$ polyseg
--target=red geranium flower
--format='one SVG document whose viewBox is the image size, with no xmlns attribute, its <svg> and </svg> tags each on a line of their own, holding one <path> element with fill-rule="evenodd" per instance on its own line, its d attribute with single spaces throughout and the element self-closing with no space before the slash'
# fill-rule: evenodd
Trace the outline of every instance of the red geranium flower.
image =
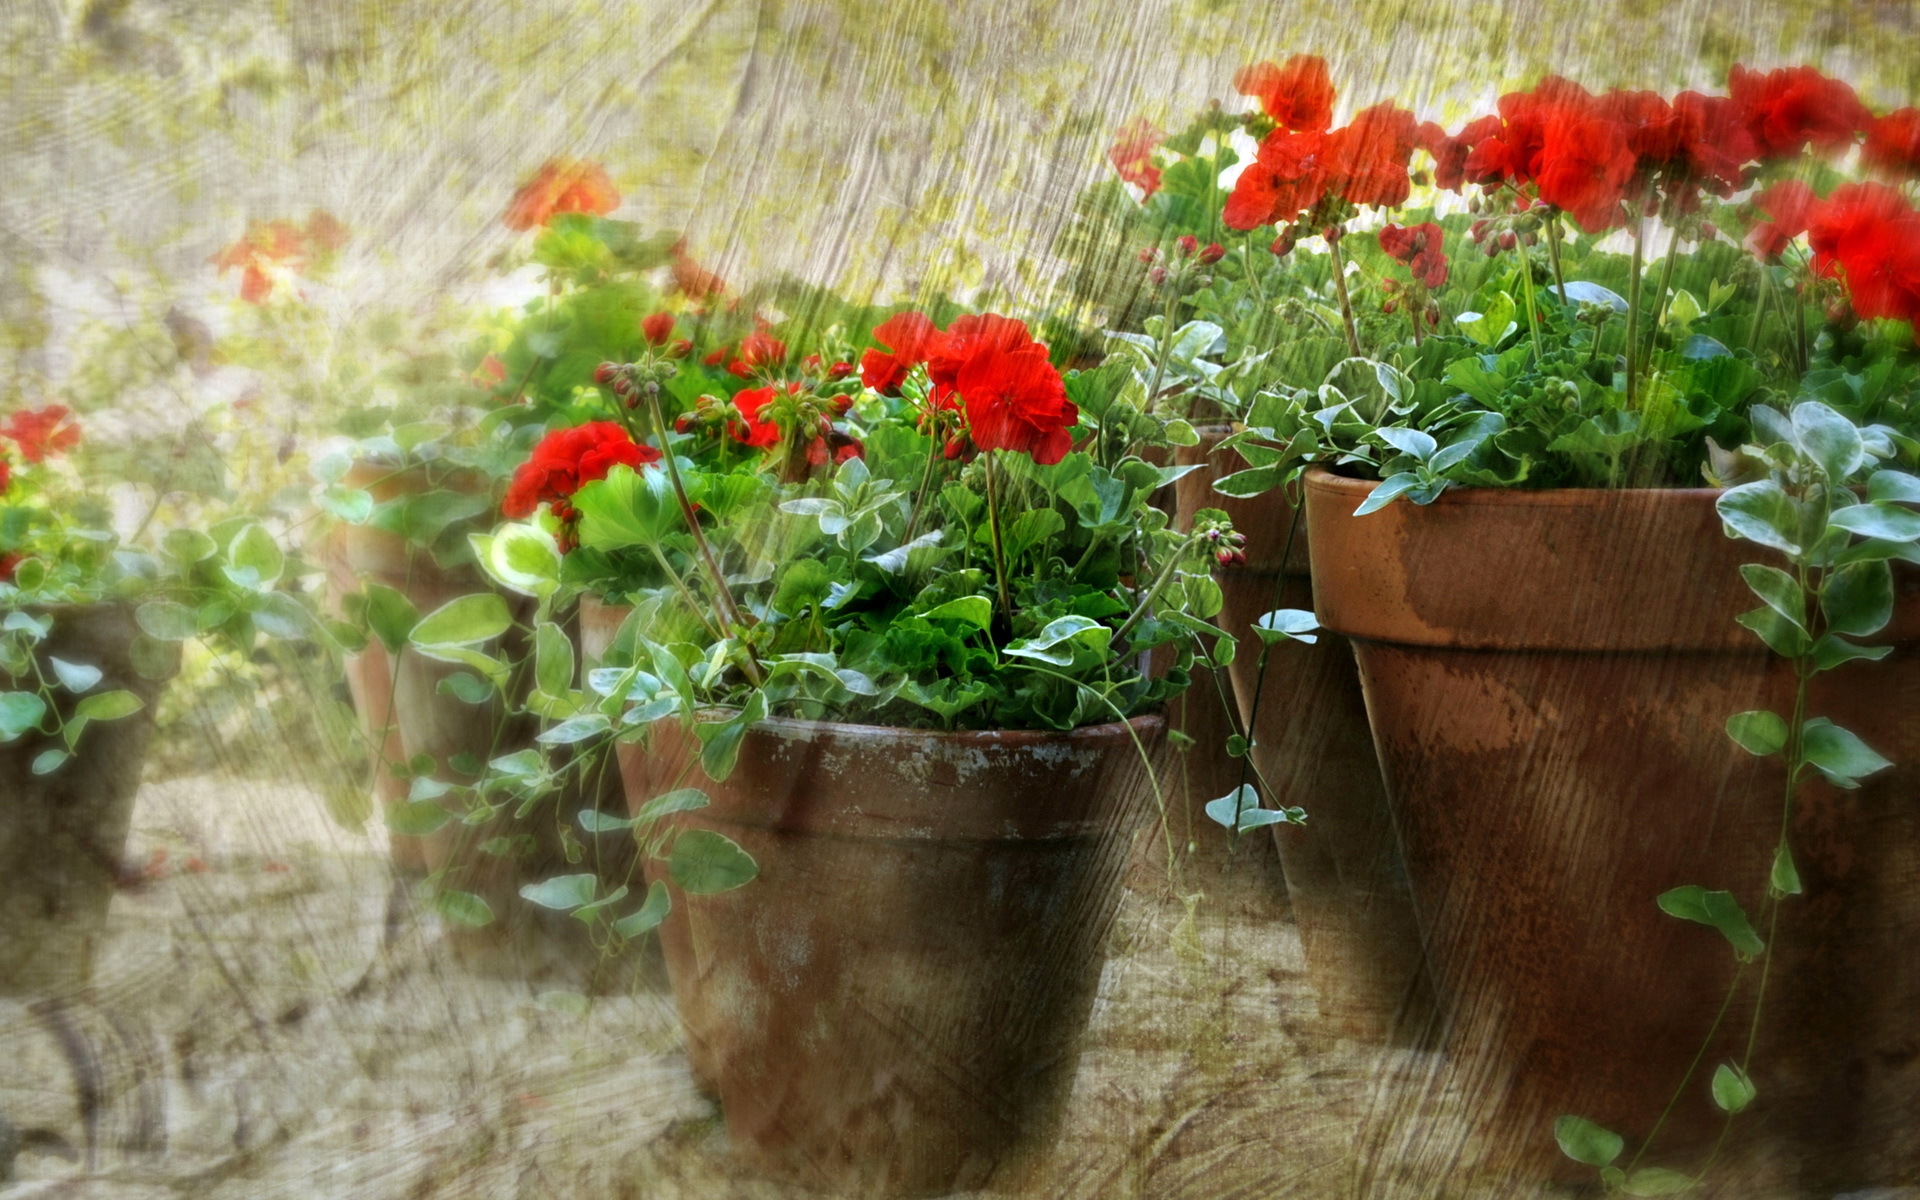
<svg viewBox="0 0 1920 1200">
<path fill-rule="evenodd" d="M 268 222 L 252 221 L 241 238 L 207 260 L 216 266 L 222 276 L 230 269 L 240 269 L 242 273 L 240 297 L 249 304 L 264 304 L 271 295 L 276 274 L 296 268 L 306 260 L 306 238 L 299 227 L 286 219 Z"/>
<path fill-rule="evenodd" d="M 1425 122 L 1416 127 L 1416 144 L 1435 159 L 1435 185 L 1446 190 L 1459 191 L 1466 185 L 1466 166 L 1469 155 L 1478 143 L 1497 134 L 1503 125 L 1498 115 L 1487 115 L 1470 122 L 1457 134 L 1449 136 L 1437 123 Z"/>
<path fill-rule="evenodd" d="M 1274 131 L 1262 143 L 1255 161 L 1243 170 L 1225 204 L 1223 220 L 1228 227 L 1242 232 L 1266 224 L 1288 224 L 1304 212 L 1318 205 L 1327 193 L 1329 178 L 1328 135 L 1317 132 L 1294 133 L 1283 129 Z"/>
<path fill-rule="evenodd" d="M 63 405 L 55 404 L 36 410 L 19 410 L 12 414 L 0 428 L 0 435 L 13 440 L 19 447 L 22 457 L 29 463 L 39 463 L 49 456 L 63 453 L 78 445 L 82 437 L 78 424 L 68 422 L 72 411 Z"/>
<path fill-rule="evenodd" d="M 502 218 L 509 230 L 522 231 L 545 225 L 557 214 L 580 213 L 598 216 L 612 212 L 620 205 L 620 196 L 602 167 L 596 162 L 560 157 L 546 161 L 516 192 Z"/>
<path fill-rule="evenodd" d="M 1566 104 L 1552 109 L 1546 121 L 1535 176 L 1540 197 L 1569 214 L 1586 232 L 1597 233 L 1619 222 L 1622 199 L 1636 171 L 1636 159 L 1622 126 L 1596 111 Z"/>
<path fill-rule="evenodd" d="M 562 521 L 570 521 L 578 515 L 567 501 L 585 484 L 604 478 L 616 463 L 635 468 L 659 460 L 661 453 L 651 446 L 636 444 L 622 425 L 608 421 L 598 421 L 551 432 L 536 446 L 528 461 L 517 469 L 502 504 L 503 515 L 514 520 L 530 516 L 544 500 Z"/>
<path fill-rule="evenodd" d="M 929 371 L 945 404 L 957 400 L 964 409 L 973 444 L 981 450 L 1003 449 L 1024 452 L 1042 466 L 1059 462 L 1071 447 L 1070 431 L 1079 418 L 1076 406 L 1066 398 L 1064 382 L 1048 360 L 1046 346 L 1031 340 L 1023 323 L 993 313 L 959 318 L 948 328 L 944 347 L 929 363 Z"/>
<path fill-rule="evenodd" d="M 1417 122 L 1412 113 L 1384 102 L 1357 113 L 1348 125 L 1330 134 L 1327 156 L 1330 167 L 1329 189 L 1354 204 L 1394 207 L 1404 203 L 1410 194 L 1409 160 L 1415 145 Z"/>
<path fill-rule="evenodd" d="M 1448 263 L 1443 251 L 1443 230 L 1436 224 L 1430 222 L 1404 228 L 1389 223 L 1380 231 L 1379 240 L 1382 250 L 1397 261 L 1410 266 L 1413 276 L 1431 290 L 1445 284 L 1449 272 Z"/>
<path fill-rule="evenodd" d="M 778 444 L 781 435 L 778 426 L 765 416 L 764 410 L 774 400 L 776 393 L 772 385 L 740 391 L 734 396 L 733 403 L 742 419 L 732 427 L 735 439 L 743 444 L 759 448 L 767 448 Z M 798 395 L 802 389 L 797 383 L 789 383 L 785 385 L 788 395 Z"/>
<path fill-rule="evenodd" d="M 671 313 L 660 311 L 643 318 L 640 324 L 641 333 L 649 344 L 656 347 L 664 346 L 670 341 L 675 323 L 675 318 Z"/>
<path fill-rule="evenodd" d="M 1852 144 L 1856 133 L 1871 124 L 1872 116 L 1848 84 L 1824 76 L 1808 65 L 1762 73 L 1735 64 L 1729 75 L 1730 96 L 1745 114 L 1747 125 L 1762 158 L 1794 157 L 1810 146 L 1822 154 L 1838 154 Z"/>
<path fill-rule="evenodd" d="M 1748 235 L 1748 246 L 1757 256 L 1767 261 L 1776 261 L 1793 239 L 1807 230 L 1813 207 L 1819 202 L 1809 185 L 1797 180 L 1789 180 L 1772 185 L 1753 198 L 1754 208 L 1771 219 L 1754 224 Z"/>
<path fill-rule="evenodd" d="M 1558 120 L 1595 115 L 1596 99 L 1580 85 L 1558 76 L 1547 76 L 1532 91 L 1507 93 L 1497 101 L 1499 128 L 1486 130 L 1476 139 L 1461 168 L 1466 182 L 1485 185 L 1504 183 L 1519 186 L 1535 181 L 1539 173 L 1549 125 Z"/>
<path fill-rule="evenodd" d="M 1259 98 L 1263 111 L 1282 129 L 1295 132 L 1321 132 L 1330 128 L 1335 92 L 1326 61 L 1318 56 L 1294 55 L 1282 66 L 1266 60 L 1243 68 L 1234 75 L 1234 88 L 1242 94 Z"/>
<path fill-rule="evenodd" d="M 1859 183 L 1840 186 L 1827 200 L 1812 206 L 1807 234 L 1814 252 L 1813 269 L 1817 274 L 1844 279 L 1854 311 L 1864 318 L 1890 317 L 1911 322 L 1920 320 L 1920 215 L 1910 208 L 1900 192 L 1877 183 Z"/>
<path fill-rule="evenodd" d="M 1116 140 L 1107 152 L 1109 160 L 1124 182 L 1141 187 L 1144 193 L 1143 202 L 1160 188 L 1161 170 L 1152 163 L 1152 153 L 1164 137 L 1164 132 L 1141 116 L 1115 132 Z"/>
<path fill-rule="evenodd" d="M 1868 129 L 1862 158 L 1870 167 L 1896 178 L 1920 178 L 1920 108 L 1906 107 L 1890 113 L 1872 122 Z"/>
<path fill-rule="evenodd" d="M 1687 91 L 1675 97 L 1672 106 L 1677 128 L 1677 151 L 1668 171 L 1676 171 L 1687 181 L 1723 197 L 1731 195 L 1742 183 L 1742 169 L 1756 155 L 1756 143 L 1747 127 L 1743 110 L 1730 99 Z"/>
<path fill-rule="evenodd" d="M 885 395 L 895 395 L 913 367 L 927 361 L 943 344 L 944 336 L 924 314 L 916 311 L 896 314 L 874 328 L 872 338 L 882 348 L 866 350 L 861 359 L 860 371 L 863 384 Z"/>
<path fill-rule="evenodd" d="M 757 368 L 777 366 L 783 362 L 788 354 L 786 344 L 761 330 L 745 336 L 740 343 L 737 356 L 728 366 L 728 371 L 737 377 L 748 378 Z"/>
</svg>

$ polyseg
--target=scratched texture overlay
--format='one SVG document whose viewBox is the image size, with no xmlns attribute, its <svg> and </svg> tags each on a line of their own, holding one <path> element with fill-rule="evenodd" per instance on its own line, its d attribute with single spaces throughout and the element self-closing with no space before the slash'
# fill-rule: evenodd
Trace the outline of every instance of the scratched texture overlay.
<svg viewBox="0 0 1920 1200">
<path fill-rule="evenodd" d="M 1442 121 L 1551 71 L 1600 87 L 1717 88 L 1729 63 L 1810 63 L 1851 81 L 1881 111 L 1920 93 L 1920 10 L 1905 2 L 1568 2 L 1090 0 L 708 0 L 0 0 L 0 407 L 74 396 L 96 437 L 129 439 L 240 398 L 273 460 L 332 429 L 333 380 L 353 377 L 367 311 L 406 313 L 428 337 L 448 306 L 507 303 L 494 263 L 511 241 L 498 216 L 517 182 L 555 154 L 602 160 L 625 198 L 620 214 L 685 236 L 689 250 L 731 282 L 790 274 L 888 301 L 945 289 L 1015 312 L 1046 305 L 1060 270 L 1053 251 L 1080 190 L 1103 176 L 1111 131 L 1138 114 L 1177 128 L 1247 61 L 1307 50 L 1329 58 L 1346 111 L 1388 96 Z M 326 717 L 333 681 L 288 675 L 236 681 L 191 663 L 163 709 L 92 988 L 51 1003 L 0 1002 L 0 1198 L 772 1197 L 808 1194 L 756 1178 L 730 1158 L 721 1116 L 694 1084 L 658 962 L 642 957 L 599 995 L 470 968 L 391 864 L 384 831 L 366 804 L 367 763 Z M 1204 847 L 1188 865 L 1184 904 L 1148 844 L 1132 867 L 1059 1140 L 993 1181 L 985 1194 L 1039 1197 L 1464 1197 L 1510 1193 L 1455 1161 L 1472 1130 L 1471 1087 L 1420 1048 L 1339 1036 L 1320 1021 L 1273 846 L 1252 838 L 1232 855 Z M 353 240 L 305 326 L 283 333 L 281 372 L 142 370 L 136 350 L 174 311 L 220 332 L 234 289 L 207 262 L 249 222 L 317 210 L 334 213 Z M 1758 1161 L 1728 1165 L 1726 1196 L 1788 1197 Z M 249 458 L 233 482 L 275 504 L 285 481 Z"/>
</svg>

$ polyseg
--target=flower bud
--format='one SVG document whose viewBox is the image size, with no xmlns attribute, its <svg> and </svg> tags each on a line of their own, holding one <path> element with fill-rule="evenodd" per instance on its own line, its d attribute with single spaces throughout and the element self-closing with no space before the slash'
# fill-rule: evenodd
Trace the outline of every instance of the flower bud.
<svg viewBox="0 0 1920 1200">
<path fill-rule="evenodd" d="M 968 439 L 963 435 L 950 438 L 945 445 L 943 453 L 946 459 L 953 460 L 960 458 L 966 452 Z"/>
<path fill-rule="evenodd" d="M 1197 261 L 1202 264 L 1209 265 L 1220 261 L 1225 255 L 1225 250 L 1218 242 L 1210 243 L 1198 252 Z"/>
<path fill-rule="evenodd" d="M 1503 250 L 1510 250 L 1516 247 L 1518 240 L 1516 234 L 1510 230 L 1499 233 L 1497 240 L 1498 247 Z"/>
<path fill-rule="evenodd" d="M 1271 253 L 1277 257 L 1283 257 L 1290 253 L 1297 241 L 1297 232 L 1290 227 L 1281 231 L 1269 247 Z"/>
<path fill-rule="evenodd" d="M 604 386 L 612 382 L 616 377 L 618 369 L 616 364 L 609 362 L 602 362 L 596 368 L 593 375 L 595 383 Z"/>
<path fill-rule="evenodd" d="M 1156 261 L 1158 257 L 1158 250 L 1154 247 L 1148 246 L 1143 248 L 1139 251 L 1137 256 L 1139 261 L 1145 264 L 1150 264 Z"/>
<path fill-rule="evenodd" d="M 676 340 L 669 345 L 666 351 L 668 357 L 677 359 L 686 357 L 694 347 L 691 340 L 682 338 Z"/>
<path fill-rule="evenodd" d="M 851 375 L 855 369 L 854 364 L 844 361 L 837 361 L 828 369 L 828 380 L 833 381 L 838 381 Z"/>
<path fill-rule="evenodd" d="M 1192 257 L 1198 250 L 1197 238 L 1191 234 L 1185 234 L 1176 239 L 1175 246 L 1182 257 Z"/>
<path fill-rule="evenodd" d="M 1148 273 L 1149 282 L 1156 287 L 1164 285 L 1168 277 L 1167 271 L 1163 267 L 1155 266 Z"/>
</svg>

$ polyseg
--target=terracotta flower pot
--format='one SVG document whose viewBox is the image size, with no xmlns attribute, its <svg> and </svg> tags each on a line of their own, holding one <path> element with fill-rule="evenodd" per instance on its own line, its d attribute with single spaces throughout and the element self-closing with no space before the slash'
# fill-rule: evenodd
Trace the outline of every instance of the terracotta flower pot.
<svg viewBox="0 0 1920 1200">
<path fill-rule="evenodd" d="M 486 900 L 496 920 L 478 928 L 449 925 L 449 942 L 460 961 L 483 973 L 555 982 L 597 991 L 624 989 L 631 969 L 602 958 L 583 924 L 526 902 L 518 895 L 521 885 L 580 870 L 595 870 L 609 886 L 639 883 L 632 846 L 622 840 L 584 836 L 574 822 L 582 807 L 619 808 L 620 787 L 613 770 L 586 785 L 571 785 L 524 820 L 505 816 L 476 826 L 454 820 L 424 838 L 393 834 L 396 866 L 417 864 L 445 889 L 471 892 Z M 501 696 L 475 706 L 440 691 L 440 683 L 463 668 L 408 651 L 390 657 L 376 642 L 364 654 L 349 687 L 368 695 L 360 714 L 382 754 L 403 762 L 423 753 L 437 762 L 436 776 L 457 783 L 473 779 L 452 764 L 464 756 L 480 763 L 536 745 L 537 721 L 507 714 Z M 374 581 L 405 594 L 423 616 L 461 596 L 494 589 L 475 566 L 443 567 L 403 537 L 364 525 L 338 528 L 328 569 L 336 590 Z M 416 475 L 388 475 L 371 488 L 379 500 L 419 483 Z M 590 855 L 583 863 L 568 863 L 561 827 L 568 826 Z M 496 837 L 520 840 L 516 854 L 492 854 L 482 848 Z M 508 596 L 520 620 L 531 616 L 532 601 Z M 406 788 L 404 784 L 380 794 L 385 803 L 405 802 Z M 509 660 L 524 658 L 524 645 L 506 645 Z"/>
<path fill-rule="evenodd" d="M 1400 503 L 1361 518 L 1351 514 L 1374 484 L 1313 472 L 1306 487 L 1317 608 L 1325 625 L 1351 636 L 1459 1072 L 1469 1079 L 1487 1133 L 1482 1164 L 1522 1181 L 1566 1170 L 1550 1131 L 1555 1117 L 1573 1112 L 1634 1138 L 1645 1135 L 1706 1035 L 1736 964 L 1716 931 L 1660 912 L 1655 897 L 1682 884 L 1729 890 L 1756 915 L 1781 822 L 1782 768 L 1740 752 L 1723 732 L 1729 714 L 1762 707 L 1790 710 L 1791 672 L 1733 619 L 1754 604 L 1737 571 L 1768 553 L 1723 535 L 1711 491 L 1450 491 L 1427 508 Z M 1920 1179 L 1920 874 L 1920 574 L 1902 568 L 1887 660 L 1854 664 L 1817 678 L 1807 708 L 1855 732 L 1898 764 L 1849 792 L 1808 785 L 1795 811 L 1791 841 L 1806 893 L 1783 902 L 1754 1074 L 1759 1096 L 1734 1135 L 1787 1156 L 1809 1190 Z M 1706 1086 L 1714 1064 L 1740 1058 L 1752 989 L 1736 1002 L 1650 1161 L 1666 1163 L 1721 1129 Z"/>
<path fill-rule="evenodd" d="M 674 818 L 681 828 L 722 832 L 756 858 L 760 875 L 746 886 L 718 895 L 689 895 L 670 885 L 673 908 L 660 933 L 696 1076 L 721 1099 L 734 1153 L 767 1175 L 860 1194 L 923 1195 L 979 1186 L 1004 1160 L 1050 1141 L 1078 1059 L 1133 832 L 1150 807 L 1136 738 L 1152 754 L 1163 730 L 1159 716 L 1065 732 L 928 732 L 775 718 L 748 730 L 734 774 L 720 784 L 693 773 L 712 806 Z M 626 758 L 629 803 L 636 808 L 674 782 L 686 757 L 678 725 L 657 726 L 652 755 Z"/>
<path fill-rule="evenodd" d="M 1241 642 L 1229 671 L 1242 720 L 1255 717 L 1253 759 L 1286 806 L 1298 806 L 1309 814 L 1305 826 L 1276 825 L 1274 837 L 1324 1029 L 1372 1041 L 1417 1042 L 1427 1030 L 1433 1006 L 1405 871 L 1393 830 L 1356 671 L 1343 637 L 1323 632 L 1316 644 L 1282 643 L 1271 649 L 1263 681 L 1258 670 L 1261 645 L 1251 626 L 1263 615 L 1278 608 L 1313 609 L 1305 523 L 1279 490 L 1242 500 L 1213 491 L 1212 480 L 1246 466 L 1235 454 L 1227 463 L 1214 451 L 1228 430 L 1203 429 L 1201 445 L 1182 449 L 1178 461 L 1206 464 L 1175 483 L 1183 515 L 1210 506 L 1224 510 L 1247 538 L 1246 563 L 1217 568 L 1225 606 L 1218 621 Z"/>
<path fill-rule="evenodd" d="M 76 991 L 89 983 L 111 900 L 119 880 L 126 839 L 164 681 L 143 676 L 134 666 L 131 649 L 140 631 L 127 604 L 103 603 L 29 609 L 33 616 L 54 618 L 52 628 L 37 650 L 45 675 L 52 676 L 51 657 L 99 668 L 103 674 L 93 692 L 127 689 L 146 702 L 140 712 L 118 720 L 88 724 L 74 749 L 74 757 L 50 775 L 34 776 L 30 766 L 40 753 L 60 743 L 33 732 L 0 747 L 0 996 L 45 997 Z M 169 647 L 176 670 L 179 649 Z"/>
</svg>

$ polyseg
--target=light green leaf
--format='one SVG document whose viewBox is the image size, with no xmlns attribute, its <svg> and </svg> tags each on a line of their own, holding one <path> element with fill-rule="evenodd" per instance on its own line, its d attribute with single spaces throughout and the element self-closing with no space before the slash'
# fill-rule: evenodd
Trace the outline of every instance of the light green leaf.
<svg viewBox="0 0 1920 1200">
<path fill-rule="evenodd" d="M 495 914 L 485 899 L 473 893 L 454 890 L 443 890 L 435 893 L 433 902 L 436 910 L 444 917 L 460 925 L 471 927 L 483 927 L 495 920 Z"/>
<path fill-rule="evenodd" d="M 574 679 L 574 659 L 572 643 L 558 625 L 550 621 L 543 621 L 537 626 L 535 640 L 535 677 L 538 690 L 554 697 L 566 698 L 571 690 Z"/>
<path fill-rule="evenodd" d="M 1756 1089 L 1747 1074 L 1732 1064 L 1722 1063 L 1717 1066 L 1712 1080 L 1711 1091 L 1715 1102 L 1724 1112 L 1737 1113 L 1745 1109 L 1756 1096 Z"/>
<path fill-rule="evenodd" d="M 1269 645 L 1282 640 L 1291 640 L 1313 645 L 1318 639 L 1317 632 L 1320 627 L 1314 614 L 1305 610 L 1282 609 L 1265 613 L 1257 619 L 1252 628 L 1262 642 Z"/>
<path fill-rule="evenodd" d="M 1760 954 L 1765 948 L 1736 899 L 1728 891 L 1710 891 L 1697 885 L 1688 885 L 1673 889 L 1659 896 L 1657 903 L 1662 910 L 1675 917 L 1708 925 L 1722 932 L 1740 956 L 1749 958 Z"/>
<path fill-rule="evenodd" d="M 1786 723 L 1781 717 L 1771 711 L 1756 710 L 1735 714 L 1727 719 L 1726 728 L 1729 737 L 1751 754 L 1763 757 L 1778 753 L 1784 748 L 1788 735 Z"/>
<path fill-rule="evenodd" d="M 1575 1161 L 1597 1167 L 1605 1167 L 1617 1159 L 1624 1149 L 1624 1138 L 1583 1118 L 1571 1115 L 1558 1117 L 1554 1126 L 1555 1138 L 1563 1153 Z"/>
<path fill-rule="evenodd" d="M 487 704 L 495 694 L 493 686 L 481 676 L 461 670 L 440 680 L 436 687 L 437 693 L 450 695 L 469 705 Z"/>
<path fill-rule="evenodd" d="M 962 621 L 981 629 L 990 628 L 992 618 L 992 602 L 985 597 L 976 595 L 959 597 L 941 604 L 919 615 L 929 620 L 953 620 Z"/>
<path fill-rule="evenodd" d="M 88 664 L 71 663 L 56 656 L 49 656 L 50 664 L 62 686 L 69 691 L 77 694 L 89 691 L 101 681 L 103 674 L 99 668 Z"/>
<path fill-rule="evenodd" d="M 758 875 L 758 866 L 748 854 L 729 838 L 711 831 L 695 829 L 683 832 L 675 840 L 669 859 L 669 869 L 674 880 L 683 890 L 695 894 L 716 894 L 744 886 Z"/>
<path fill-rule="evenodd" d="M 541 732 L 535 740 L 542 745 L 574 745 L 610 728 L 610 720 L 602 714 L 595 712 L 571 718 Z"/>
<path fill-rule="evenodd" d="M 562 558 L 557 542 L 543 528 L 528 524 L 507 524 L 485 539 L 476 534 L 472 539 L 479 560 L 493 579 L 504 587 L 521 594 L 541 598 L 551 595 L 559 586 Z"/>
<path fill-rule="evenodd" d="M 371 632 L 391 654 L 398 654 L 407 643 L 410 634 L 420 620 L 418 610 L 406 596 L 392 588 L 378 583 L 368 583 L 364 589 L 366 599 L 365 616 Z"/>
<path fill-rule="evenodd" d="M 1803 594 L 1795 578 L 1779 568 L 1756 564 L 1745 564 L 1739 570 L 1753 592 L 1775 612 L 1802 631 L 1806 630 L 1806 615 Z"/>
<path fill-rule="evenodd" d="M 1694 1184 L 1692 1177 L 1669 1169 L 1653 1167 L 1639 1169 L 1626 1178 L 1622 1188 L 1625 1194 L 1638 1197 L 1654 1197 L 1678 1194 L 1690 1189 Z"/>
<path fill-rule="evenodd" d="M 645 901 L 638 911 L 613 923 L 613 929 L 623 937 L 636 938 L 659 926 L 669 914 L 671 906 L 669 891 L 663 881 L 655 880 L 650 884 Z"/>
<path fill-rule="evenodd" d="M 1801 553 L 1800 537 L 1803 522 L 1798 504 L 1774 481 L 1769 478 L 1726 490 L 1716 501 L 1716 508 L 1730 535 L 1796 556 Z"/>
<path fill-rule="evenodd" d="M 1909 503 L 1920 503 L 1920 477 L 1900 471 L 1887 469 L 1874 472 L 1868 481 L 1867 500 L 1878 502 Z"/>
<path fill-rule="evenodd" d="M 57 747 L 44 750 L 34 757 L 31 767 L 32 773 L 37 776 L 44 776 L 56 770 L 72 756 L 68 750 Z"/>
<path fill-rule="evenodd" d="M 522 886 L 519 892 L 521 897 L 534 904 L 548 909 L 570 911 L 592 902 L 597 891 L 598 879 L 594 873 L 586 872 L 560 876 Z"/>
<path fill-rule="evenodd" d="M 248 523 L 233 539 L 228 548 L 228 560 L 237 571 L 253 571 L 262 586 L 276 582 L 284 569 L 284 556 L 273 536 L 259 523 Z"/>
<path fill-rule="evenodd" d="M 1858 429 L 1849 419 L 1818 400 L 1794 404 L 1791 414 L 1792 427 L 1799 445 L 1822 469 L 1830 481 L 1837 484 L 1851 476 L 1866 460 L 1865 448 Z"/>
<path fill-rule="evenodd" d="M 640 808 L 635 818 L 635 824 L 656 820 L 661 817 L 675 813 L 698 810 L 709 806 L 710 800 L 706 793 L 698 788 L 682 788 L 665 793 L 650 800 Z"/>
<path fill-rule="evenodd" d="M 384 811 L 384 823 L 391 832 L 413 836 L 425 836 L 434 833 L 452 820 L 452 814 L 432 801 L 417 800 L 401 804 L 388 806 Z"/>
<path fill-rule="evenodd" d="M 1783 895 L 1801 894 L 1802 885 L 1788 845 L 1783 841 L 1776 851 L 1770 874 L 1770 885 L 1773 890 Z"/>
<path fill-rule="evenodd" d="M 1896 542 L 1910 542 L 1920 539 L 1920 514 L 1899 506 L 1883 503 L 1869 503 L 1838 509 L 1831 514 L 1828 524 L 1865 537 Z"/>
<path fill-rule="evenodd" d="M 1890 761 L 1868 747 L 1854 733 L 1833 724 L 1828 718 L 1815 718 L 1806 722 L 1802 732 L 1802 752 L 1807 762 L 1814 766 L 1836 786 L 1849 789 L 1856 787 L 1859 779 L 1891 766 Z"/>
<path fill-rule="evenodd" d="M 595 833 L 619 831 L 631 829 L 635 823 L 634 819 L 620 817 L 594 809 L 583 809 L 576 814 L 576 821 L 585 832 Z"/>
<path fill-rule="evenodd" d="M 183 641 L 198 635 L 198 620 L 195 611 L 183 604 L 166 600 L 153 600 L 140 605 L 135 614 L 137 622 L 145 633 L 157 639 L 172 642 Z"/>
<path fill-rule="evenodd" d="M 465 595 L 450 601 L 420 620 L 407 639 L 416 646 L 464 646 L 486 641 L 503 633 L 512 626 L 512 617 L 503 598 L 494 592 Z"/>
<path fill-rule="evenodd" d="M 125 690 L 115 690 L 88 696 L 81 700 L 75 710 L 76 716 L 94 721 L 109 721 L 124 718 L 140 711 L 145 707 L 145 702 L 133 692 Z"/>
<path fill-rule="evenodd" d="M 1869 636 L 1882 630 L 1892 618 L 1894 593 L 1891 569 L 1885 560 L 1852 564 L 1831 572 L 1821 590 L 1820 604 L 1832 633 L 1855 636 Z"/>
</svg>

